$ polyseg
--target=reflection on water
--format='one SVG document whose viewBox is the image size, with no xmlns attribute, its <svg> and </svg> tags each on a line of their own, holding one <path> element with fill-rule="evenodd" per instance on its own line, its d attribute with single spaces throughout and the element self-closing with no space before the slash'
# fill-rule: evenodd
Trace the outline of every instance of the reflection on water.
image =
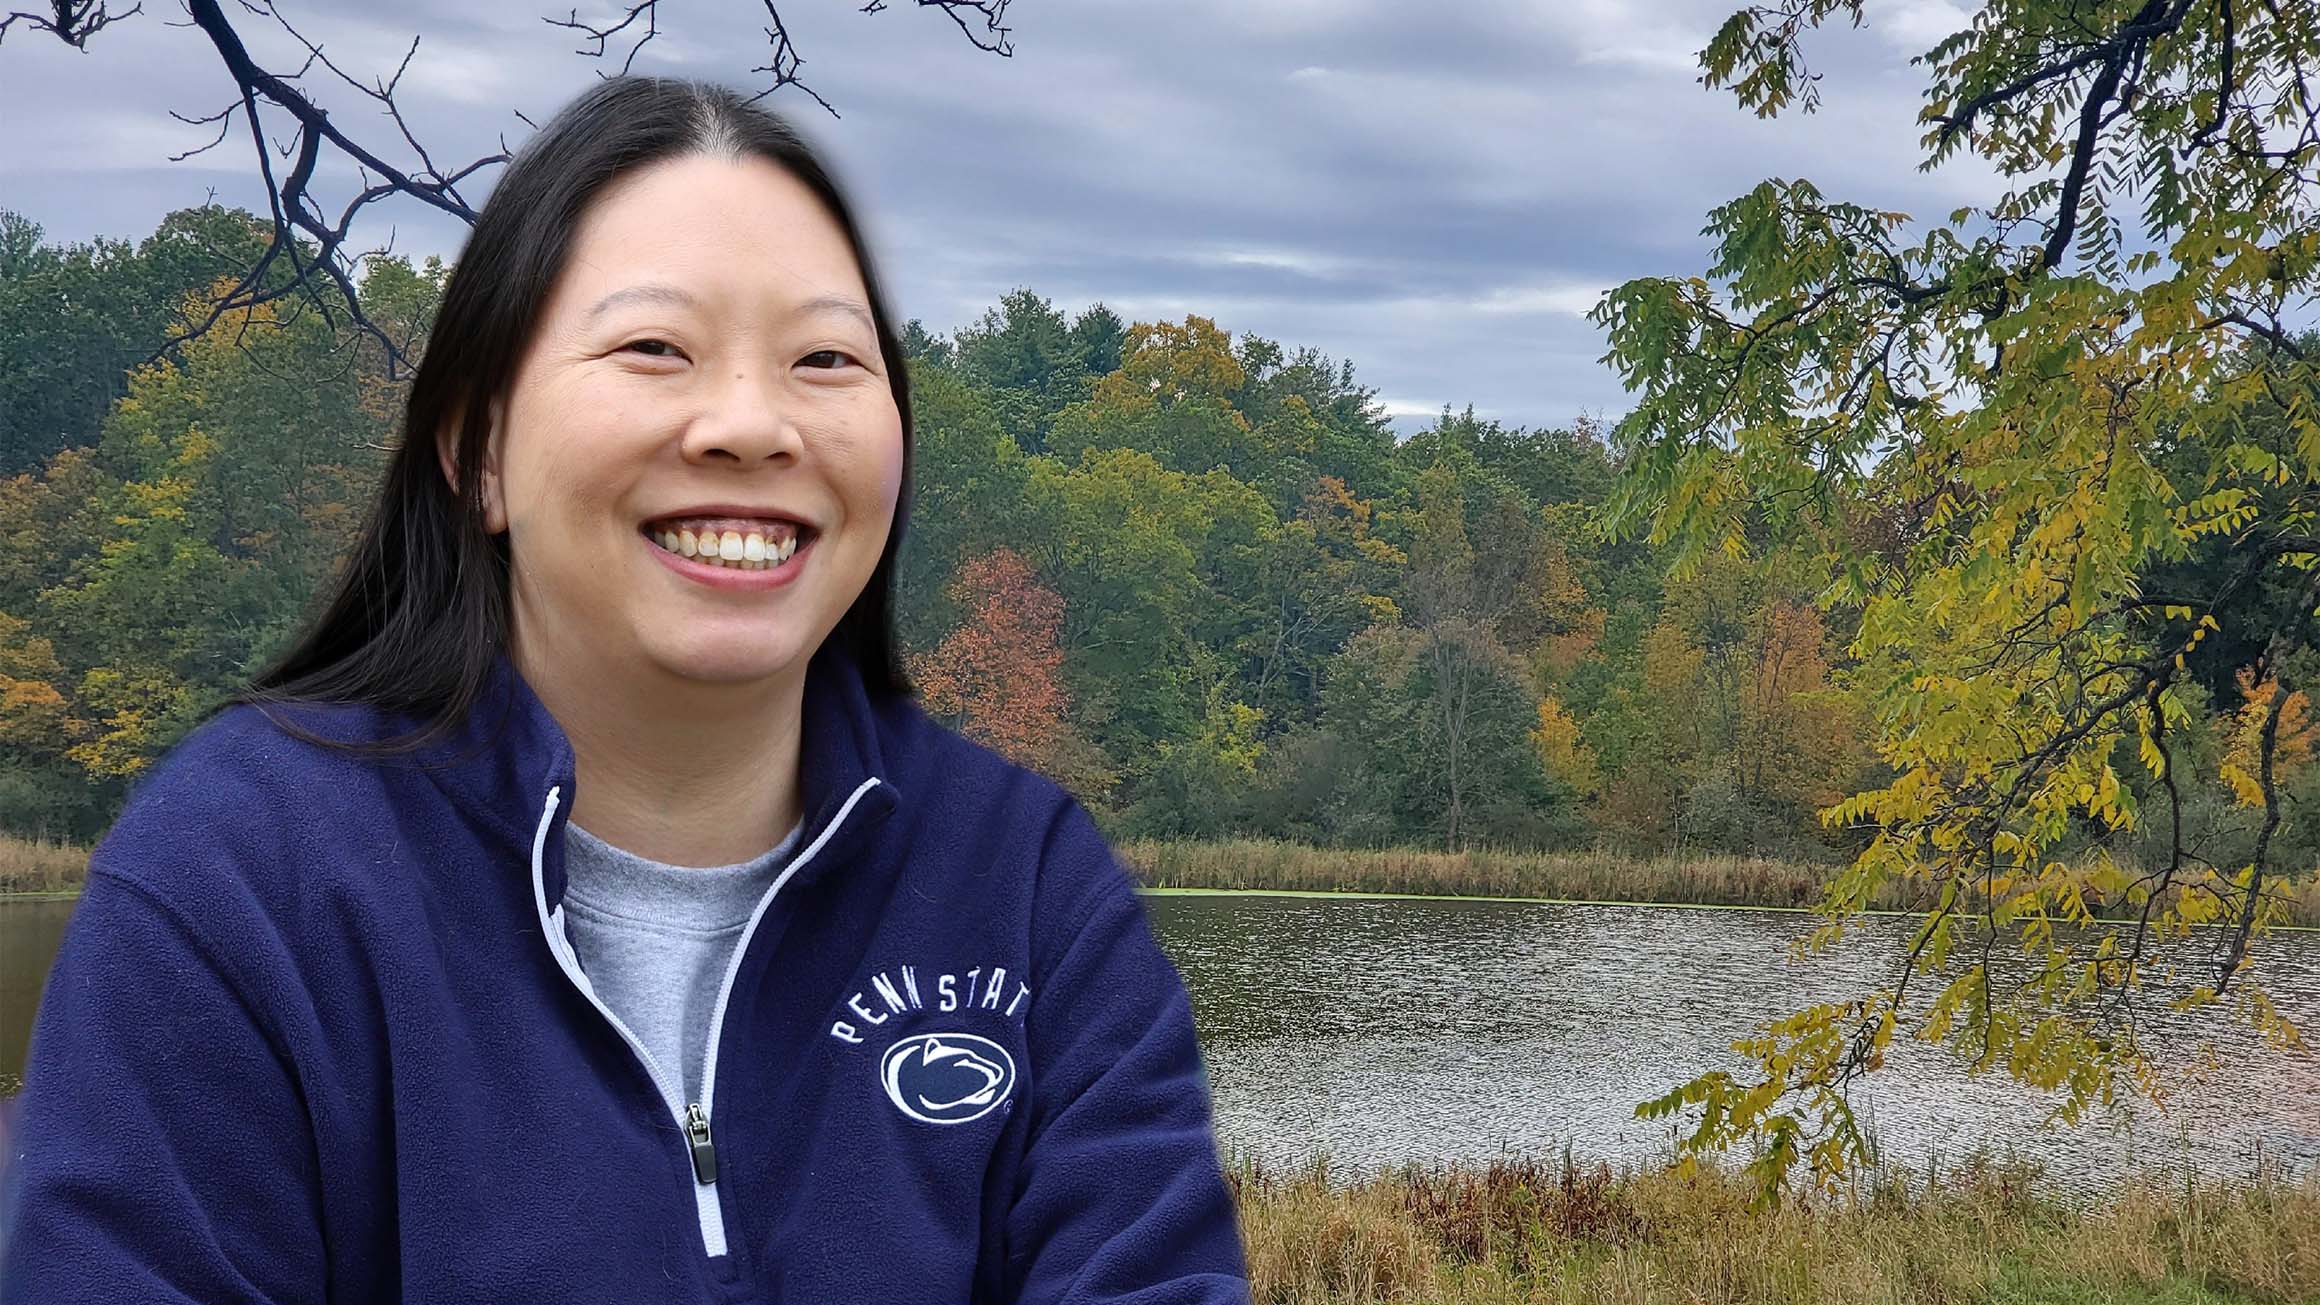
<svg viewBox="0 0 2320 1305">
<path fill-rule="evenodd" d="M 75 903 L 74 898 L 0 898 L 0 1098 L 20 1090 L 31 1022 L 40 991 Z"/>
<path fill-rule="evenodd" d="M 1290 1165 L 1324 1150 L 1340 1168 L 1521 1153 L 1626 1160 L 1665 1154 L 1670 1125 L 1634 1118 L 1632 1107 L 1709 1067 L 1746 1068 L 1725 1046 L 1766 1017 L 1848 994 L 1884 972 L 1910 922 L 1875 918 L 1828 955 L 1792 965 L 1784 944 L 1810 931 L 1810 917 L 1768 912 L 1447 901 L 1167 895 L 1145 899 L 1157 933 L 1189 982 L 1214 1091 L 1219 1137 L 1227 1149 Z M 1854 1100 L 1896 1160 L 1946 1163 L 1983 1144 L 2039 1160 L 2064 1189 L 2107 1187 L 2130 1165 L 2172 1167 L 2188 1154 L 2205 1173 L 2246 1173 L 2262 1154 L 2298 1173 L 2320 1163 L 2320 1054 L 2271 1052 L 2239 1026 L 2218 1031 L 2214 1069 L 2181 1085 L 2170 1113 L 2113 1107 L 2074 1130 L 2051 1135 L 2037 1126 L 2045 1099 L 1996 1075 L 1970 1079 L 1938 1049 L 1904 1043 Z M 74 902 L 0 900 L 0 1096 L 18 1089 L 37 994 Z M 2320 1044 L 2320 933 L 2290 933 L 2266 938 L 2254 972 L 2310 1044 Z M 2183 1054 L 2196 1044 L 2188 1019 L 2161 1016 L 2145 1024 L 2156 1043 Z"/>
<path fill-rule="evenodd" d="M 1770 912 L 1447 901 L 1169 895 L 1146 898 L 1153 924 L 1190 986 L 1211 1077 L 1221 1144 L 1276 1164 L 1294 1164 L 1321 1150 L 1345 1167 L 1523 1154 L 1630 1160 L 1666 1154 L 1671 1122 L 1636 1119 L 1632 1107 L 1709 1068 L 1746 1069 L 1726 1045 L 1764 1018 L 1849 994 L 1884 973 L 1911 921 L 1877 917 L 1824 956 L 1791 964 L 1784 945 L 1811 931 L 1812 917 Z M 2053 1135 L 2037 1126 L 2052 1100 L 1994 1074 L 1970 1079 L 1940 1049 L 1908 1043 L 1852 1099 L 1896 1161 L 1946 1164 L 1980 1145 L 2034 1159 L 2067 1191 L 2107 1187 L 2130 1165 L 2171 1169 L 2187 1154 L 2203 1173 L 2246 1173 L 2262 1154 L 2298 1173 L 2320 1162 L 2320 1055 L 2269 1050 L 2245 1026 L 2217 1030 L 2215 1068 L 2180 1084 L 2168 1114 L 2120 1105 Z M 2254 973 L 2310 1044 L 2320 1043 L 2320 934 L 2292 933 L 2265 938 Z M 2173 1054 L 2197 1046 L 2189 1019 L 2145 1020 L 2146 1035 Z"/>
</svg>

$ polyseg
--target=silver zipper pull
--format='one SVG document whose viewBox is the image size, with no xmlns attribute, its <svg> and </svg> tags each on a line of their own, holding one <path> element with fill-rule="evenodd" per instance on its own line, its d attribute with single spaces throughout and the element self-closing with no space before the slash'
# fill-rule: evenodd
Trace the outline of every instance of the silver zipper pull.
<svg viewBox="0 0 2320 1305">
<path fill-rule="evenodd" d="M 708 1119 L 700 1104 L 696 1102 L 687 1106 L 686 1130 L 690 1145 L 690 1150 L 697 1181 L 703 1184 L 713 1183 L 716 1179 L 716 1165 L 714 1148 Z"/>
</svg>

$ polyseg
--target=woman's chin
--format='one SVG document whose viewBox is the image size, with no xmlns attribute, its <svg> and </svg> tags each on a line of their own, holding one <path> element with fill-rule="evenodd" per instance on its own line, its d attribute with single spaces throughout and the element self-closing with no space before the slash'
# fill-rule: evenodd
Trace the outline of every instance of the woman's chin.
<svg viewBox="0 0 2320 1305">
<path fill-rule="evenodd" d="M 675 677 L 704 684 L 737 685 L 757 683 L 780 675 L 799 659 L 800 653 L 789 646 L 788 640 L 769 640 L 763 636 L 736 631 L 717 637 L 703 637 L 691 640 L 654 640 L 649 655 Z"/>
</svg>

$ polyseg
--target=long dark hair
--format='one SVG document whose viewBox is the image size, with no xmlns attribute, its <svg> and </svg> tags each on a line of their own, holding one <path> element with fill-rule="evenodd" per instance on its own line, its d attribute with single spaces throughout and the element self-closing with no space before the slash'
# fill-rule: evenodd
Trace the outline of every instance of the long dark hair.
<svg viewBox="0 0 2320 1305">
<path fill-rule="evenodd" d="M 675 78 L 622 76 L 601 80 L 562 109 L 516 153 L 491 193 L 452 272 L 409 394 L 403 429 L 375 505 L 328 600 L 280 656 L 219 707 L 248 701 L 297 737 L 370 755 L 405 752 L 440 738 L 473 706 L 508 633 L 510 572 L 506 538 L 486 532 L 480 469 L 490 430 L 490 408 L 514 377 L 545 300 L 565 263 L 573 235 L 593 197 L 618 177 L 659 160 L 691 154 L 765 158 L 817 193 L 847 237 L 868 295 L 903 434 L 902 488 L 887 543 L 868 584 L 828 636 L 875 694 L 909 694 L 893 631 L 892 583 L 911 498 L 912 424 L 905 359 L 871 259 L 845 197 L 816 154 L 783 119 L 719 85 Z M 423 729 L 383 745 L 327 738 L 284 720 L 269 705 L 352 702 L 419 716 Z M 447 484 L 438 455 L 438 434 L 456 430 L 457 493 Z"/>
</svg>

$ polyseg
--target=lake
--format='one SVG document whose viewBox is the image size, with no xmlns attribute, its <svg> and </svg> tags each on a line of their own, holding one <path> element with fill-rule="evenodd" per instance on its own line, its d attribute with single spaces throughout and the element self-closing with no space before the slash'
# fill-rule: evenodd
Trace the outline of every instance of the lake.
<svg viewBox="0 0 2320 1305">
<path fill-rule="evenodd" d="M 1479 901 L 1166 894 L 1146 898 L 1154 928 L 1189 983 L 1212 1084 L 1221 1145 L 1287 1167 L 1325 1150 L 1337 1169 L 1522 1155 L 1644 1161 L 1666 1153 L 1671 1125 L 1634 1118 L 1632 1106 L 1711 1066 L 1744 1067 L 1724 1046 L 1762 1018 L 1849 993 L 1893 960 L 1910 921 L 1871 917 L 1831 953 L 1795 964 L 1784 945 L 1810 931 L 1812 918 L 1785 912 Z M 1977 1146 L 2036 1160 L 2063 1190 L 2099 1191 L 2132 1166 L 2171 1170 L 2188 1160 L 2206 1174 L 2245 1174 L 2264 1156 L 2298 1174 L 2320 1163 L 2320 1055 L 2267 1050 L 2250 1031 L 2163 1013 L 2146 1019 L 2147 1035 L 2186 1065 L 2200 1061 L 2201 1029 L 2212 1030 L 2212 1057 L 2177 1080 L 2167 1113 L 2144 1105 L 2110 1108 L 2068 1132 L 2039 1128 L 2047 1100 L 1998 1076 L 1968 1077 L 1936 1048 L 1904 1043 L 1853 1098 L 1895 1160 L 1949 1164 Z M 73 902 L 0 900 L 0 1095 L 18 1088 L 35 997 Z M 2265 939 L 2253 972 L 2312 1045 L 2320 1045 L 2320 934 L 2296 931 Z"/>
<path fill-rule="evenodd" d="M 1726 1046 L 1760 1019 L 1849 994 L 1896 958 L 1912 920 L 1872 916 L 1828 954 L 1791 965 L 1783 947 L 1810 932 L 1816 917 L 1768 911 L 1437 900 L 1169 894 L 1147 898 L 1155 928 L 1188 980 L 1212 1082 L 1220 1143 L 1284 1166 L 1326 1149 L 1335 1168 L 1530 1155 L 1631 1160 L 1666 1154 L 1670 1122 L 1636 1119 L 1632 1107 L 1711 1067 L 1746 1067 Z M 2180 1084 L 2168 1113 L 2115 1107 L 2058 1135 L 2036 1126 L 2052 1102 L 1995 1074 L 1969 1078 L 1936 1047 L 1906 1043 L 1852 1097 L 1894 1160 L 1947 1164 L 1978 1144 L 2043 1163 L 2053 1187 L 2084 1192 L 2110 1186 L 2129 1165 L 2173 1170 L 2186 1154 L 2205 1174 L 2246 1173 L 2262 1154 L 2299 1173 L 2320 1163 L 2320 1055 L 2271 1051 L 2246 1027 L 2216 1029 L 2214 1064 Z M 2320 1046 L 2320 934 L 2296 931 L 2264 938 L 2253 970 L 2310 1047 Z M 2200 1040 L 2188 1018 L 2147 1017 L 2146 1034 L 2189 1060 Z"/>
</svg>

